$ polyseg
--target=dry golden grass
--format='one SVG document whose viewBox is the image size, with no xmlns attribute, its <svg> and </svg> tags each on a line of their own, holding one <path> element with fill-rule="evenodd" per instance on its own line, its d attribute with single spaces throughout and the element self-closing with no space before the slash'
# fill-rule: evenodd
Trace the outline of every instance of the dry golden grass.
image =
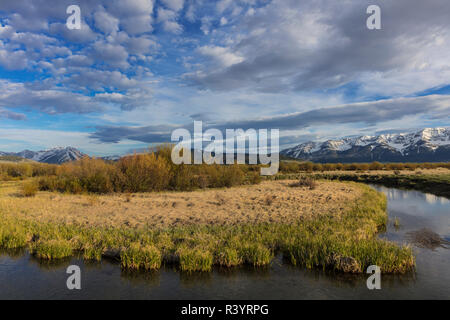
<svg viewBox="0 0 450 320">
<path fill-rule="evenodd" d="M 123 226 L 138 227 L 147 225 L 161 227 L 196 224 L 233 225 L 243 223 L 259 223 L 263 222 L 288 223 L 321 215 L 342 213 L 352 205 L 362 194 L 361 188 L 352 183 L 330 182 L 320 181 L 315 191 L 305 187 L 289 187 L 294 181 L 285 180 L 281 181 L 267 181 L 257 185 L 236 187 L 228 189 L 211 189 L 203 191 L 123 194 L 95 196 L 85 195 L 74 195 L 46 192 L 40 192 L 33 198 L 23 198 L 18 196 L 19 184 L 15 182 L 4 182 L 0 184 L 0 211 L 5 214 L 10 214 L 22 218 L 43 222 L 52 222 L 75 223 L 90 226 Z"/>
</svg>

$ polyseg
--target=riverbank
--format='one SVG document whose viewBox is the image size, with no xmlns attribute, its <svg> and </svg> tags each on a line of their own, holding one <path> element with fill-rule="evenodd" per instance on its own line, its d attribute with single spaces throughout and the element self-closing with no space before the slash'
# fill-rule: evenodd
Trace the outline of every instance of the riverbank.
<svg viewBox="0 0 450 320">
<path fill-rule="evenodd" d="M 389 187 L 415 190 L 440 196 L 450 198 L 450 175 L 419 175 L 413 174 L 405 175 L 401 174 L 387 175 L 366 175 L 362 174 L 358 175 L 331 175 L 325 174 L 318 177 L 333 180 L 348 181 L 352 181 L 373 184 L 378 184 Z"/>
<path fill-rule="evenodd" d="M 303 187 L 293 187 L 293 181 L 265 181 L 260 185 L 190 192 L 171 192 L 129 195 L 85 196 L 40 192 L 33 198 L 22 198 L 13 191 L 19 186 L 10 182 L 1 188 L 0 201 L 0 247 L 8 249 L 25 248 L 37 257 L 50 260 L 61 259 L 80 254 L 85 260 L 118 259 L 124 269 L 158 270 L 163 264 L 173 264 L 183 271 L 210 271 L 214 265 L 227 268 L 244 264 L 259 267 L 269 266 L 276 254 L 282 253 L 286 261 L 296 265 L 312 268 L 332 269 L 345 272 L 362 273 L 369 265 L 377 264 L 384 273 L 404 273 L 414 269 L 414 259 L 411 249 L 377 238 L 377 233 L 385 227 L 387 218 L 385 196 L 364 185 L 352 183 L 320 182 L 314 190 Z"/>
<path fill-rule="evenodd" d="M 378 184 L 388 187 L 399 188 L 409 190 L 415 190 L 440 196 L 445 197 L 450 199 L 450 170 L 440 168 L 438 169 L 425 169 L 418 171 L 403 170 L 399 171 L 355 171 L 344 171 L 316 172 L 312 173 L 306 172 L 282 174 L 269 178 L 272 179 L 296 179 L 301 176 L 309 175 L 313 176 L 317 179 L 321 179 L 337 181 L 350 181 L 371 184 Z"/>
</svg>

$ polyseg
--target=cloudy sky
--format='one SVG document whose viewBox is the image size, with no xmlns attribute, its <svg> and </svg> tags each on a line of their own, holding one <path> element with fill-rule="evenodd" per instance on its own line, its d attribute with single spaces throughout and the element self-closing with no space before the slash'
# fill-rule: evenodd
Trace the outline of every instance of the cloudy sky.
<svg viewBox="0 0 450 320">
<path fill-rule="evenodd" d="M 93 155 L 112 155 L 170 140 L 170 132 L 179 127 L 191 128 L 194 120 L 202 120 L 209 128 L 280 128 L 283 146 L 308 140 L 321 140 L 353 135 L 408 131 L 418 128 L 450 126 L 450 2 L 446 0 L 370 0 L 221 0 L 216 2 L 204 0 L 0 0 L 0 151 L 38 150 L 56 146 L 73 146 Z M 373 4 L 380 5 L 382 30 L 370 30 L 366 27 L 367 7 Z M 76 4 L 81 8 L 82 25 L 80 31 L 66 28 L 67 7 Z"/>
</svg>

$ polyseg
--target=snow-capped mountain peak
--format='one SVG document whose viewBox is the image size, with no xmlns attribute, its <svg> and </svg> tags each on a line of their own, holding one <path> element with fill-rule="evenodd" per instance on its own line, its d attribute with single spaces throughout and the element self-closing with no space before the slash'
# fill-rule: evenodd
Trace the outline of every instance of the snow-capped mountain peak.
<svg viewBox="0 0 450 320">
<path fill-rule="evenodd" d="M 323 142 L 307 142 L 285 150 L 281 154 L 294 158 L 324 162 L 329 161 L 333 162 L 338 161 L 359 161 L 363 162 L 370 161 L 450 161 L 448 153 L 450 149 L 450 128 L 427 128 L 416 132 L 389 134 L 383 134 L 376 136 L 363 136 L 334 140 L 330 140 Z"/>
<path fill-rule="evenodd" d="M 56 147 L 49 149 L 40 151 L 36 151 L 24 150 L 20 152 L 16 153 L 5 153 L 3 154 L 13 155 L 28 159 L 39 162 L 57 164 L 77 160 L 81 158 L 85 155 L 77 149 L 72 147 Z"/>
<path fill-rule="evenodd" d="M 53 163 L 62 163 L 80 159 L 84 155 L 80 151 L 72 147 L 56 147 L 51 149 L 36 152 L 32 159 L 33 160 L 38 162 Z"/>
</svg>

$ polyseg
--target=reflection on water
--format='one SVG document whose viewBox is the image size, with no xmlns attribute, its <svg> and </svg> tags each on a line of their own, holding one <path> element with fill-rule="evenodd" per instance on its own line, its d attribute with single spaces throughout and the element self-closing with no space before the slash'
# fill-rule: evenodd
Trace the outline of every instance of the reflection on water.
<svg viewBox="0 0 450 320">
<path fill-rule="evenodd" d="M 408 191 L 397 189 L 390 188 L 377 185 L 372 185 L 372 187 L 386 194 L 389 200 L 399 201 L 400 200 L 407 200 L 411 199 L 415 201 L 420 199 L 419 203 L 423 201 L 429 204 L 445 205 L 446 206 L 450 205 L 450 199 L 445 198 L 437 196 L 432 194 L 424 193 L 417 191 Z"/>
<path fill-rule="evenodd" d="M 390 218 L 393 219 L 397 217 L 400 221 L 401 226 L 400 230 L 392 230 L 387 236 L 397 240 L 401 238 L 404 239 L 404 234 L 409 231 L 415 231 L 419 229 L 426 228 L 430 229 L 445 238 L 450 236 L 450 200 L 443 197 L 439 197 L 434 195 L 422 193 L 418 191 L 408 191 L 377 186 L 371 186 L 387 195 L 388 201 L 388 210 Z"/>
<path fill-rule="evenodd" d="M 106 262 L 98 263 L 87 263 L 75 258 L 57 263 L 45 263 L 35 259 L 24 252 L 0 252 L 0 299 L 93 299 L 97 298 L 110 299 L 338 299 L 406 299 L 423 298 L 446 299 L 450 297 L 448 268 L 450 264 L 450 250 L 442 248 L 430 249 L 413 247 L 417 258 L 417 272 L 404 275 L 382 275 L 382 289 L 370 291 L 366 287 L 367 275 L 351 275 L 339 273 L 303 270 L 283 263 L 279 256 L 270 268 L 259 270 L 246 267 L 229 270 L 217 269 L 210 273 L 183 274 L 173 268 L 167 267 L 158 272 L 148 273 L 124 272 L 117 263 Z M 388 208 L 390 219 L 399 218 L 400 226 L 397 230 L 390 222 L 385 233 L 379 236 L 401 243 L 407 243 L 406 233 L 426 227 L 437 233 L 444 239 L 450 239 L 450 202 L 446 199 L 413 191 L 405 191 L 376 186 L 377 189 L 386 193 L 389 199 Z M 66 267 L 71 264 L 80 265 L 82 272 L 82 291 L 69 291 L 66 287 Z"/>
</svg>

